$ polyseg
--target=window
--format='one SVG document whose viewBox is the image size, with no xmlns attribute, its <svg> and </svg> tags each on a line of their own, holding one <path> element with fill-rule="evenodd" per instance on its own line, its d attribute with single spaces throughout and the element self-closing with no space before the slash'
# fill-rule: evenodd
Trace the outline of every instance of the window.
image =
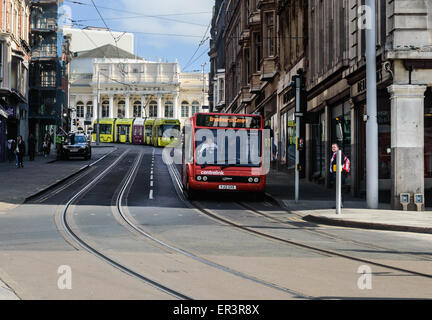
<svg viewBox="0 0 432 320">
<path fill-rule="evenodd" d="M 108 118 L 110 114 L 110 108 L 109 101 L 103 101 L 102 104 L 102 118 Z"/>
<path fill-rule="evenodd" d="M 262 46 L 261 42 L 261 38 L 260 33 L 254 33 L 255 52 L 254 70 L 255 72 L 259 72 L 261 69 L 261 46 Z"/>
<path fill-rule="evenodd" d="M 117 114 L 118 118 L 122 119 L 125 118 L 125 101 L 120 101 L 118 104 L 118 110 Z"/>
<path fill-rule="evenodd" d="M 85 110 L 84 103 L 80 101 L 77 103 L 76 110 L 77 118 L 84 118 Z"/>
<path fill-rule="evenodd" d="M 184 118 L 189 117 L 189 103 L 185 101 L 183 102 L 182 103 L 181 112 L 181 116 Z"/>
<path fill-rule="evenodd" d="M 200 112 L 200 109 L 199 102 L 195 101 L 192 104 L 192 116 L 196 115 L 195 114 Z"/>
<path fill-rule="evenodd" d="M 275 50 L 275 45 L 274 24 L 274 17 L 273 12 L 269 12 L 265 14 L 266 32 L 265 37 L 266 49 L 267 57 L 274 56 Z"/>
<path fill-rule="evenodd" d="M 142 116 L 141 107 L 141 102 L 139 101 L 135 101 L 134 103 L 133 110 L 134 108 L 133 113 L 133 117 L 136 118 L 140 118 Z"/>
<path fill-rule="evenodd" d="M 93 118 L 93 101 L 92 103 L 91 101 L 87 103 L 86 108 L 87 106 L 87 111 L 86 118 L 89 117 L 89 118 Z"/>
<path fill-rule="evenodd" d="M 158 117 L 157 116 L 157 102 L 155 101 L 151 101 L 149 105 L 149 117 L 154 118 Z"/>
<path fill-rule="evenodd" d="M 172 118 L 174 117 L 173 106 L 172 102 L 168 101 L 167 103 L 166 101 L 165 108 L 165 117 L 168 118 Z"/>
</svg>

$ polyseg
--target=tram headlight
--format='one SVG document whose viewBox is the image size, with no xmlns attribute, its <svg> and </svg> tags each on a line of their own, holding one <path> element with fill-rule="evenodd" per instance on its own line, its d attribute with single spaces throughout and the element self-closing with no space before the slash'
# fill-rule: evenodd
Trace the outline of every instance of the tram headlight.
<svg viewBox="0 0 432 320">
<path fill-rule="evenodd" d="M 255 183 L 259 183 L 260 181 L 260 179 L 256 177 L 254 180 Z"/>
<path fill-rule="evenodd" d="M 253 183 L 254 180 L 251 176 L 248 180 L 249 183 Z"/>
<path fill-rule="evenodd" d="M 205 183 L 208 179 L 208 178 L 209 177 L 205 176 L 202 178 Z"/>
<path fill-rule="evenodd" d="M 196 179 L 197 181 L 201 181 L 202 179 L 202 177 L 201 176 L 197 176 Z"/>
</svg>

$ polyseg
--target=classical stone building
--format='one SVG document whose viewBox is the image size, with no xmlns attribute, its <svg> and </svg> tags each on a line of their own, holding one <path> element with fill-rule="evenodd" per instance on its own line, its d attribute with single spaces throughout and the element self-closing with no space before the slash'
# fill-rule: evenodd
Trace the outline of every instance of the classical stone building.
<svg viewBox="0 0 432 320">
<path fill-rule="evenodd" d="M 203 110 L 202 106 L 207 104 L 208 92 L 203 93 L 203 84 L 208 80 L 207 75 L 205 79 L 201 73 L 182 73 L 177 62 L 172 63 L 147 61 L 128 52 L 111 45 L 107 45 L 93 50 L 76 53 L 72 66 L 71 75 L 70 107 L 73 112 L 73 129 L 91 129 L 97 117 L 98 96 L 100 100 L 100 118 L 176 118 L 182 121 L 196 113 Z"/>
</svg>

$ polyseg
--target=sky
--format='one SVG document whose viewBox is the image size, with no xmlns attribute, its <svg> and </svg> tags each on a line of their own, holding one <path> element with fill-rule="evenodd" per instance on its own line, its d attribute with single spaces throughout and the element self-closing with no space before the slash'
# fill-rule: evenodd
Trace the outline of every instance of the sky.
<svg viewBox="0 0 432 320">
<path fill-rule="evenodd" d="M 183 72 L 202 72 L 202 64 L 207 62 L 206 71 L 209 71 L 209 58 L 208 54 L 209 48 L 210 26 L 214 0 L 95 0 L 96 9 L 91 0 L 64 0 L 65 11 L 71 18 L 70 22 L 77 28 L 83 28 L 87 26 L 102 27 L 108 26 L 112 31 L 133 32 L 135 37 L 135 54 L 143 58 L 154 61 L 160 58 L 164 61 L 173 62 L 177 59 Z"/>
</svg>

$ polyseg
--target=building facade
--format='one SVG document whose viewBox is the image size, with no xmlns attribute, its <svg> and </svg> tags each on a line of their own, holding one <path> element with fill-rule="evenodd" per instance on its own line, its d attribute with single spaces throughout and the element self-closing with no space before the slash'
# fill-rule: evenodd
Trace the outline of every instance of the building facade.
<svg viewBox="0 0 432 320">
<path fill-rule="evenodd" d="M 209 92 L 209 107 L 211 112 L 216 112 L 225 109 L 225 37 L 224 37 L 226 18 L 225 16 L 227 0 L 216 0 L 214 8 L 212 23 L 211 34 L 212 38 L 210 42 L 210 50 L 209 54 L 210 58 Z"/>
<path fill-rule="evenodd" d="M 273 130 L 272 161 L 278 169 L 294 169 L 295 145 L 295 132 L 300 129 L 300 135 L 306 139 L 306 147 L 302 154 L 303 174 L 307 179 L 329 186 L 331 179 L 328 166 L 331 156 L 331 143 L 338 142 L 352 161 L 352 172 L 345 186 L 353 195 L 364 197 L 366 189 L 366 122 L 367 118 L 365 42 L 364 11 L 364 0 L 315 0 L 243 1 L 227 1 L 226 12 L 225 50 L 226 54 L 225 74 L 226 106 L 223 111 L 236 112 L 261 113 Z M 377 0 L 377 69 L 379 148 L 379 172 L 380 200 L 391 203 L 393 208 L 400 209 L 399 198 L 400 193 L 426 194 L 426 203 L 431 206 L 432 198 L 432 94 L 431 90 L 432 76 L 431 68 L 432 60 L 431 38 L 432 32 L 432 1 Z M 294 112 L 295 98 L 291 84 L 292 76 L 302 73 L 304 80 L 304 91 L 303 108 L 307 115 L 300 128 L 296 128 Z"/>
<path fill-rule="evenodd" d="M 73 111 L 72 114 L 73 130 L 93 130 L 93 125 L 98 116 L 98 102 L 100 103 L 99 118 L 176 118 L 182 121 L 196 113 L 203 111 L 202 107 L 207 105 L 208 91 L 203 94 L 203 84 L 208 83 L 208 75 L 203 80 L 203 75 L 199 73 L 182 73 L 177 62 L 170 63 L 164 62 L 151 62 L 135 56 L 130 53 L 109 44 L 100 48 L 76 54 L 71 67 L 71 78 L 70 107 Z"/>
<path fill-rule="evenodd" d="M 67 119 L 68 108 L 67 101 L 67 90 L 68 86 L 67 71 L 67 66 L 72 57 L 69 51 L 69 45 L 65 42 L 61 22 L 63 13 L 61 7 L 62 1 L 36 1 L 32 1 L 31 14 L 31 41 L 32 55 L 30 65 L 30 114 L 29 129 L 34 135 L 37 141 L 37 151 L 41 150 L 44 136 L 47 133 L 53 136 L 56 134 L 59 127 L 63 127 Z"/>
<path fill-rule="evenodd" d="M 15 138 L 20 134 L 26 140 L 28 136 L 28 88 L 30 51 L 29 38 L 29 31 L 30 1 L 22 0 L 2 0 L 0 3 L 0 162 L 5 160 L 7 155 L 7 150 L 6 143 L 8 138 Z"/>
</svg>

